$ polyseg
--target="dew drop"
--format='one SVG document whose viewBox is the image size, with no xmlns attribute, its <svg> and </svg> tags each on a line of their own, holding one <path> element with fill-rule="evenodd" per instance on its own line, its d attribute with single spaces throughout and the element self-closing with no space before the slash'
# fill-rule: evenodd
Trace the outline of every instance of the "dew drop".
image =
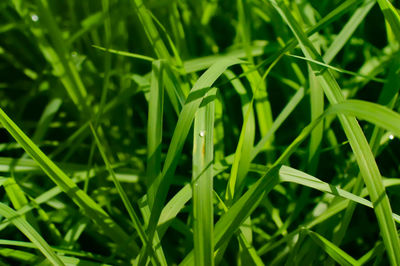
<svg viewBox="0 0 400 266">
<path fill-rule="evenodd" d="M 390 134 L 389 137 L 390 140 L 393 140 L 394 139 L 394 135 L 392 134 Z"/>
<path fill-rule="evenodd" d="M 204 131 L 200 131 L 199 135 L 202 137 L 206 136 L 205 135 L 205 131 L 203 130 Z"/>
<path fill-rule="evenodd" d="M 38 15 L 34 14 L 32 14 L 31 17 L 32 21 L 37 22 L 39 19 Z"/>
</svg>

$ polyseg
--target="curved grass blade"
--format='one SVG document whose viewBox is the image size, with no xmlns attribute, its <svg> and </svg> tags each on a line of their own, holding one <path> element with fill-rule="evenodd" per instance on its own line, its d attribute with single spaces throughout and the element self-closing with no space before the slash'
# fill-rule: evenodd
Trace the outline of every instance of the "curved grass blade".
<svg viewBox="0 0 400 266">
<path fill-rule="evenodd" d="M 389 66 L 390 69 L 387 80 L 379 96 L 378 103 L 386 106 L 390 108 L 393 108 L 397 98 L 398 98 L 398 92 L 400 88 L 400 78 L 397 72 L 399 69 L 399 56 L 397 55 L 392 61 Z M 336 245 L 340 245 L 345 236 L 356 206 L 356 203 L 350 202 L 348 207 L 347 207 L 338 231 L 334 236 L 332 240 Z M 376 155 L 378 154 L 381 141 L 383 135 L 385 130 L 376 126 L 373 130 L 369 143 L 371 147 L 372 152 Z M 361 191 L 364 183 L 360 174 L 357 178 L 357 181 L 352 190 L 354 194 L 359 195 Z"/>
<path fill-rule="evenodd" d="M 354 265 L 359 265 L 357 261 L 352 257 L 332 243 L 325 238 L 320 235 L 319 234 L 309 230 L 307 230 L 308 235 L 312 238 L 314 242 L 318 244 L 326 253 L 338 263 L 341 265 L 353 266 Z"/>
<path fill-rule="evenodd" d="M 393 111 L 385 106 L 378 104 L 370 102 L 359 100 L 346 100 L 346 101 L 338 103 L 334 105 L 327 109 L 326 114 L 333 113 L 341 113 L 349 115 L 355 116 L 359 119 L 366 120 L 376 125 L 377 126 L 390 131 L 399 138 L 400 136 L 400 114 Z"/>
</svg>

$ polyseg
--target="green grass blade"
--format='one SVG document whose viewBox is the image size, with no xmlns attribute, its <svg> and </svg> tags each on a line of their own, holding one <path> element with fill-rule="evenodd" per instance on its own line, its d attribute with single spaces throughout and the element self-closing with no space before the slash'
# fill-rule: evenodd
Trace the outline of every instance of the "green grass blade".
<svg viewBox="0 0 400 266">
<path fill-rule="evenodd" d="M 109 48 L 109 49 L 99 46 L 95 45 L 91 45 L 95 48 L 105 52 L 123 56 L 128 57 L 139 59 L 146 61 L 152 62 L 157 59 L 155 59 L 151 57 L 133 53 L 125 51 L 118 50 L 112 49 Z"/>
<path fill-rule="evenodd" d="M 304 57 L 288 54 L 287 53 L 288 56 L 304 60 L 321 66 L 331 69 L 340 73 L 342 73 L 358 77 L 364 78 L 368 80 L 372 80 L 378 82 L 383 83 L 387 82 L 385 80 L 368 76 L 354 72 L 343 69 L 329 65 L 320 61 L 315 60 Z"/>
<path fill-rule="evenodd" d="M 192 198 L 192 189 L 191 185 L 187 184 L 177 193 L 175 195 L 165 206 L 160 216 L 160 217 L 157 228 L 160 237 L 162 237 L 172 222 L 172 221 L 178 214 L 183 208 L 188 201 Z"/>
<path fill-rule="evenodd" d="M 155 24 L 153 23 L 153 19 L 149 11 L 144 4 L 142 0 L 132 0 L 134 6 L 136 10 L 143 27 L 149 40 L 151 45 L 153 48 L 159 59 L 164 59 L 168 60 L 171 57 L 166 46 L 165 45 L 157 29 Z"/>
<path fill-rule="evenodd" d="M 62 101 L 60 98 L 56 98 L 49 102 L 49 103 L 46 107 L 39 121 L 36 129 L 32 137 L 32 141 L 37 142 L 41 141 L 44 137 L 53 119 L 60 107 L 62 103 Z"/>
<path fill-rule="evenodd" d="M 149 205 L 153 207 L 155 199 L 156 187 L 150 186 L 161 172 L 161 149 L 163 126 L 163 114 L 164 98 L 163 77 L 164 73 L 162 61 L 155 61 L 152 68 L 150 92 L 149 97 L 148 117 L 147 132 L 147 177 L 146 181 L 149 188 L 147 193 L 148 197 Z"/>
<path fill-rule="evenodd" d="M 308 234 L 313 240 L 316 243 L 328 254 L 338 263 L 341 265 L 347 265 L 349 266 L 358 265 L 357 261 L 352 257 L 322 236 L 312 231 L 307 231 Z"/>
<path fill-rule="evenodd" d="M 214 225 L 213 208 L 213 137 L 215 109 L 216 89 L 211 89 L 207 95 L 204 101 L 207 101 L 207 98 L 211 98 L 210 102 L 200 107 L 195 116 L 194 123 L 193 166 L 192 180 L 193 192 L 193 213 L 194 223 L 193 228 L 195 265 L 214 265 L 214 256 L 213 229 Z"/>
<path fill-rule="evenodd" d="M 221 60 L 210 67 L 197 81 L 193 87 L 179 116 L 179 117 L 170 145 L 168 150 L 162 172 L 154 181 L 151 185 L 157 193 L 156 194 L 157 200 L 151 208 L 151 216 L 149 221 L 148 232 L 149 240 L 151 242 L 161 213 L 164 202 L 180 156 L 183 146 L 188 134 L 197 111 L 207 92 L 218 77 L 230 66 L 241 63 L 240 59 L 232 59 Z"/>
<path fill-rule="evenodd" d="M 330 194 L 344 198 L 360 204 L 373 209 L 373 205 L 370 201 L 339 188 L 331 185 L 313 176 L 307 174 L 298 170 L 286 166 L 282 166 L 279 173 L 281 182 L 291 182 L 305 186 L 324 192 L 330 193 Z M 400 222 L 400 216 L 393 213 L 392 215 L 394 219 L 398 222 Z"/>
<path fill-rule="evenodd" d="M 226 198 L 230 203 L 235 198 L 236 193 L 240 195 L 244 179 L 247 173 L 250 163 L 250 153 L 253 146 L 255 134 L 255 119 L 254 114 L 253 105 L 254 99 L 248 104 L 247 109 L 244 119 L 243 124 L 235 154 L 233 163 L 227 187 L 226 194 Z"/>
<path fill-rule="evenodd" d="M 26 205 L 28 204 L 28 200 L 24 192 L 15 180 L 14 178 L 9 178 L 2 184 L 4 187 L 7 195 L 14 207 L 14 209 L 18 211 Z M 32 213 L 28 213 L 22 216 L 22 217 L 26 219 L 29 224 L 36 230 L 40 233 L 38 224 L 36 219 Z"/>
<path fill-rule="evenodd" d="M 400 15 L 399 13 L 389 0 L 377 0 L 377 1 L 382 12 L 386 20 L 399 44 L 400 44 Z"/>
<path fill-rule="evenodd" d="M 350 115 L 355 116 L 359 119 L 366 120 L 380 127 L 389 131 L 398 137 L 400 137 L 400 114 L 391 110 L 385 106 L 378 104 L 370 102 L 359 100 L 346 100 L 346 101 L 338 103 L 330 107 L 327 111 L 326 111 L 328 115 L 330 112 L 341 113 Z"/>
<path fill-rule="evenodd" d="M 397 55 L 390 64 L 390 69 L 387 80 L 379 96 L 378 103 L 386 106 L 393 109 L 400 87 L 400 78 L 397 72 L 399 68 L 399 59 Z M 355 203 L 349 203 L 342 221 L 340 227 L 339 231 L 334 235 L 333 239 L 333 243 L 339 245 L 345 236 L 356 206 Z M 381 139 L 384 133 L 384 129 L 375 127 L 373 131 L 369 142 L 372 150 L 375 155 L 377 155 L 379 150 Z M 353 189 L 353 194 L 359 195 L 361 191 L 363 185 L 363 181 L 360 175 Z"/>
<path fill-rule="evenodd" d="M 340 32 L 326 51 L 323 56 L 323 62 L 330 63 L 343 47 L 345 44 L 351 37 L 357 28 L 364 19 L 365 17 L 376 3 L 375 1 L 365 1 L 362 6 L 357 9 Z"/>
</svg>

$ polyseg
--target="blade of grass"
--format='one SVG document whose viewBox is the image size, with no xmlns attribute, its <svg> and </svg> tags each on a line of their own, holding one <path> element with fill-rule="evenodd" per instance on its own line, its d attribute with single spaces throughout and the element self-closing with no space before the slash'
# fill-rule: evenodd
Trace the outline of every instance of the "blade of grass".
<svg viewBox="0 0 400 266">
<path fill-rule="evenodd" d="M 347 0 L 340 5 L 335 9 L 325 16 L 306 32 L 307 36 L 310 36 L 319 31 L 331 23 L 337 20 L 347 12 L 355 5 L 358 4 L 365 0 Z M 253 68 L 248 71 L 237 76 L 236 78 L 241 78 L 246 75 L 251 71 L 256 71 L 260 68 L 269 64 L 275 60 L 279 57 L 296 47 L 299 41 L 295 38 L 292 38 L 278 51 L 260 63 L 254 68 Z"/>
<path fill-rule="evenodd" d="M 157 188 L 151 185 L 161 172 L 161 149 L 163 125 L 163 111 L 164 99 L 163 76 L 163 65 L 162 61 L 155 61 L 152 68 L 150 92 L 149 97 L 148 115 L 147 134 L 147 176 L 146 181 L 149 189 L 147 193 L 148 195 L 148 204 L 152 207 L 154 204 L 156 191 L 153 190 Z"/>
<path fill-rule="evenodd" d="M 387 130 L 391 132 L 396 136 L 400 137 L 400 114 L 392 110 L 385 106 L 378 104 L 370 102 L 359 100 L 347 100 L 336 104 L 327 109 L 326 113 L 341 113 L 355 116 L 360 119 L 369 121 L 377 126 Z"/>
<path fill-rule="evenodd" d="M 399 44 L 400 44 L 400 15 L 396 9 L 391 3 L 389 0 L 377 0 L 377 1 L 382 12 L 386 20 Z"/>
<path fill-rule="evenodd" d="M 339 248 L 331 242 L 317 233 L 309 230 L 307 230 L 308 235 L 312 238 L 314 242 L 318 244 L 326 253 L 338 263 L 341 265 L 346 265 L 350 266 L 354 265 L 358 265 L 358 263 L 355 259 Z"/>
<path fill-rule="evenodd" d="M 290 54 L 286 54 L 286 55 L 291 57 L 300 59 L 328 68 L 338 72 L 358 77 L 364 78 L 370 80 L 376 81 L 377 82 L 384 83 L 387 81 L 382 79 L 368 76 L 354 72 L 343 69 L 337 67 L 331 66 L 328 64 L 324 63 L 321 61 L 319 61 L 311 59 L 304 57 L 299 56 Z"/>
<path fill-rule="evenodd" d="M 110 53 L 123 56 L 128 57 L 139 59 L 146 61 L 152 62 L 157 60 L 151 57 L 133 53 L 125 51 L 118 50 L 112 49 L 108 49 L 100 46 L 94 45 L 91 46 L 107 53 Z"/>
<path fill-rule="evenodd" d="M 192 183 L 193 189 L 193 217 L 194 221 L 193 228 L 195 265 L 214 265 L 214 258 L 213 254 L 214 250 L 213 235 L 214 218 L 213 215 L 213 137 L 214 126 L 215 104 L 216 94 L 217 90 L 214 88 L 208 92 L 204 100 L 205 104 L 198 109 L 194 118 L 193 163 Z M 210 101 L 206 100 L 211 97 Z"/>
<path fill-rule="evenodd" d="M 228 182 L 226 193 L 226 199 L 230 204 L 238 192 L 240 196 L 240 193 L 244 179 L 248 170 L 250 163 L 250 158 L 249 154 L 253 146 L 255 134 L 255 120 L 253 106 L 254 99 L 252 99 L 249 104 L 244 105 L 246 108 L 246 112 L 244 118 L 243 124 L 235 154 L 233 163 L 230 175 Z"/>
<path fill-rule="evenodd" d="M 13 205 L 15 210 L 19 210 L 24 206 L 28 204 L 28 200 L 25 195 L 25 194 L 21 188 L 16 182 L 14 178 L 11 177 L 6 180 L 2 185 L 4 186 L 6 193 Z M 32 213 L 27 213 L 27 214 L 23 216 L 32 227 L 40 233 L 38 223 L 37 225 L 37 221 L 35 218 Z"/>
<path fill-rule="evenodd" d="M 351 37 L 357 28 L 361 23 L 372 8 L 375 5 L 376 1 L 365 1 L 353 14 L 346 24 L 340 32 L 335 38 L 334 40 L 326 51 L 323 56 L 323 62 L 330 63 L 343 47 L 345 44 Z"/>
</svg>

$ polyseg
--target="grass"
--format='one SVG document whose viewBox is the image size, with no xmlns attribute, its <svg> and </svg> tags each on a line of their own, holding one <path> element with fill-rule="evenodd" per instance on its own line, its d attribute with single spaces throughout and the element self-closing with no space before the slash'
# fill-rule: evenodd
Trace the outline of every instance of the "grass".
<svg viewBox="0 0 400 266">
<path fill-rule="evenodd" d="M 389 0 L 299 1 L 268 0 L 172 1 L 49 1 L 45 0 L 29 1 L 10 0 L 0 3 L 0 125 L 0 198 L 0 265 L 336 265 L 400 265 L 399 216 L 399 156 L 400 120 L 398 95 L 400 87 L 400 19 L 398 2 Z"/>
</svg>

